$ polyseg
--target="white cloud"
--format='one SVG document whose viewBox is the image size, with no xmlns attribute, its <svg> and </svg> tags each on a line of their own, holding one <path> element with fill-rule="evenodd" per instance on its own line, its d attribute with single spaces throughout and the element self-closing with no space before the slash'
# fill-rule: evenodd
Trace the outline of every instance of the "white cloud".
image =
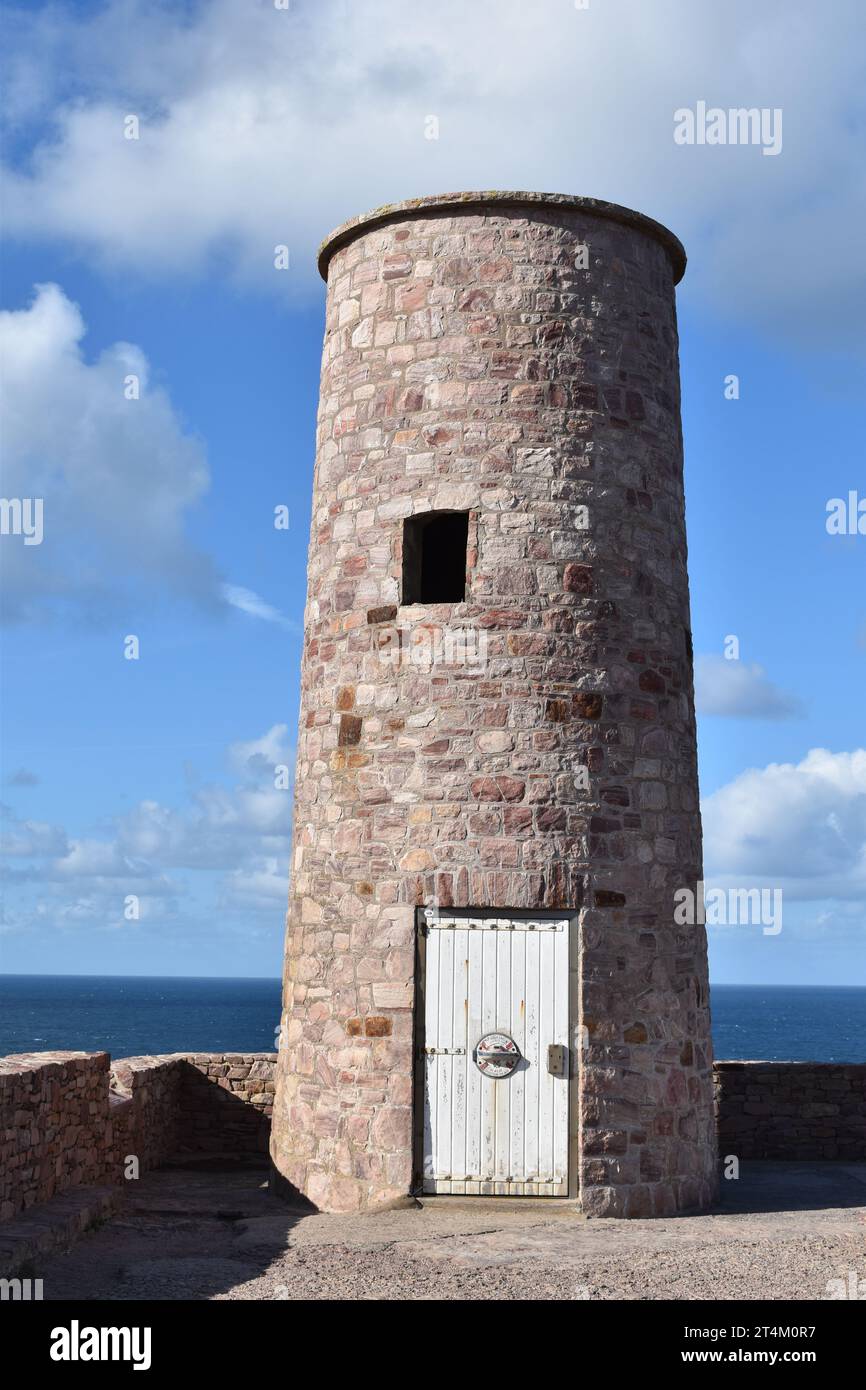
<svg viewBox="0 0 866 1390">
<path fill-rule="evenodd" d="M 0 832 L 0 854 L 11 857 L 26 857 L 44 855 L 65 855 L 68 851 L 68 842 L 65 832 L 61 827 L 38 821 L 18 819 L 10 807 L 4 806 L 0 810 L 4 827 Z"/>
<path fill-rule="evenodd" d="M 274 725 L 261 737 L 253 740 L 236 742 L 228 748 L 228 759 L 230 764 L 239 774 L 261 778 L 272 778 L 275 767 L 286 765 L 290 750 L 287 742 L 288 726 L 282 723 Z"/>
<path fill-rule="evenodd" d="M 782 888 L 785 898 L 794 901 L 840 901 L 859 906 L 862 920 L 866 901 L 866 749 L 836 753 L 821 748 L 811 750 L 799 764 L 771 764 L 764 768 L 747 770 L 705 800 L 702 807 L 707 880 L 718 886 L 765 886 Z"/>
<path fill-rule="evenodd" d="M 263 858 L 255 861 L 249 868 L 235 870 L 224 878 L 221 888 L 219 902 L 222 908 L 256 908 L 270 913 L 277 909 L 275 920 L 282 921 L 282 915 L 278 910 L 281 906 L 284 914 L 288 898 L 287 866 L 283 861 L 275 858 Z"/>
<path fill-rule="evenodd" d="M 26 309 L 0 311 L 0 410 L 4 419 L 3 497 L 41 499 L 41 543 L 27 544 L 23 535 L 3 536 L 3 616 L 16 622 L 57 614 L 94 616 L 109 610 L 129 587 L 138 584 L 186 598 L 218 614 L 227 608 L 295 630 L 297 626 L 251 590 L 221 581 L 211 557 L 195 549 L 185 532 L 187 517 L 208 491 L 210 481 L 203 443 L 186 430 L 163 387 L 152 384 L 148 360 L 138 346 L 119 341 L 88 363 L 81 346 L 87 328 L 80 310 L 56 284 L 37 285 L 33 301 Z M 137 398 L 130 398 L 130 377 L 137 378 Z"/>
<path fill-rule="evenodd" d="M 174 869 L 246 870 L 262 856 L 282 856 L 287 880 L 290 846 L 291 790 L 277 785 L 276 768 L 293 764 L 293 754 L 286 740 L 287 726 L 275 724 L 262 738 L 230 745 L 227 761 L 239 780 L 231 787 L 213 783 L 193 789 L 189 804 L 177 810 L 146 799 L 118 821 L 116 845 L 120 853 L 133 859 L 140 858 Z"/>
<path fill-rule="evenodd" d="M 23 931 L 29 927 L 76 925 L 109 928 L 132 924 L 123 914 L 128 895 L 136 895 L 141 923 L 173 920 L 193 926 L 217 912 L 230 913 L 247 925 L 250 914 L 257 915 L 261 924 L 282 931 L 282 912 L 273 913 L 277 901 L 287 902 L 292 791 L 275 785 L 275 770 L 294 763 L 285 724 L 274 725 L 260 737 L 231 744 L 226 759 L 236 779 L 231 785 L 211 783 L 191 789 L 187 803 L 175 807 L 144 799 L 127 814 L 115 818 L 110 837 L 76 836 L 60 827 L 17 819 L 9 806 L 2 808 L 6 830 L 0 838 L 0 850 L 12 864 L 5 874 L 9 889 L 3 921 L 8 931 Z"/>
<path fill-rule="evenodd" d="M 295 631 L 299 631 L 299 625 L 286 617 L 254 592 L 243 587 L 225 583 L 222 587 L 223 596 L 229 605 L 248 615 L 283 627 Z"/>
<path fill-rule="evenodd" d="M 68 239 L 104 262 L 153 271 L 206 270 L 213 256 L 279 291 L 299 275 L 309 283 L 314 245 L 332 225 L 382 202 L 455 188 L 526 188 L 585 193 L 638 207 L 672 226 L 695 254 L 691 282 L 721 308 L 812 343 L 856 321 L 865 288 L 857 242 L 865 198 L 857 147 L 864 100 L 857 35 L 860 0 L 837 0 L 831 11 L 792 9 L 787 0 L 736 0 L 719 8 L 681 0 L 605 0 L 581 12 L 568 0 L 440 0 L 436 6 L 408 6 L 400 0 L 318 0 L 277 11 L 271 0 L 215 0 L 179 7 L 142 0 L 115 0 L 91 15 L 49 7 L 11 27 L 9 103 L 15 158 L 4 179 L 7 223 L 14 234 Z M 711 105 L 782 108 L 784 137 L 782 153 L 767 159 L 757 147 L 679 147 L 673 140 L 673 112 L 700 99 Z M 274 245 L 291 247 L 293 274 L 273 270 Z M 130 113 L 140 116 L 140 139 L 125 140 L 122 120 Z M 33 92 L 35 55 L 42 54 L 45 94 Z M 440 120 L 439 140 L 424 139 L 425 118 L 434 113 Z"/>
<path fill-rule="evenodd" d="M 213 605 L 218 603 L 216 576 L 211 560 L 194 550 L 183 533 L 186 513 L 205 494 L 209 481 L 202 444 L 185 432 L 164 389 L 149 384 L 149 366 L 141 350 L 128 343 L 116 343 L 88 364 L 80 347 L 85 330 L 82 314 L 57 285 L 38 285 L 33 303 L 26 309 L 0 312 L 0 404 L 4 420 L 4 496 L 43 499 L 42 544 L 26 545 L 22 536 L 4 538 L 4 602 L 7 615 L 16 618 L 37 616 L 46 607 L 63 613 L 110 603 L 119 583 L 138 576 Z M 126 399 L 124 384 L 128 375 L 139 377 L 140 399 Z"/>
<path fill-rule="evenodd" d="M 746 663 L 740 660 L 729 660 L 718 654 L 698 655 L 695 664 L 695 695 L 697 712 L 701 715 L 777 720 L 794 717 L 802 713 L 801 703 L 794 697 L 782 691 L 771 682 L 760 665 Z"/>
<path fill-rule="evenodd" d="M 137 930 L 142 925 L 146 928 L 155 923 L 177 922 L 185 887 L 161 876 L 137 878 L 128 874 L 122 882 L 96 875 L 67 885 L 49 880 L 43 885 L 41 896 L 25 911 L 17 910 L 9 920 L 8 931 L 18 933 L 36 929 L 71 929 L 95 931 Z M 134 899 L 134 915 L 129 916 L 130 899 Z"/>
<path fill-rule="evenodd" d="M 142 865 L 134 861 L 124 854 L 116 843 L 105 842 L 92 839 L 71 840 L 67 854 L 52 865 L 49 871 L 52 875 L 61 878 L 127 879 L 142 876 Z"/>
</svg>

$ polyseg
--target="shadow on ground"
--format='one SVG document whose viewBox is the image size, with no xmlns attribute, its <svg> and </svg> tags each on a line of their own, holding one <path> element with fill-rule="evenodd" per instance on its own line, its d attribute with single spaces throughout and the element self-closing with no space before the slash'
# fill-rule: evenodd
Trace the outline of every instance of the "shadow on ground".
<svg viewBox="0 0 866 1390">
<path fill-rule="evenodd" d="M 731 1213 L 763 1213 L 829 1210 L 863 1207 L 866 1202 L 866 1163 L 771 1161 L 748 1161 L 740 1165 L 741 1177 L 737 1180 L 722 1179 L 719 1210 Z"/>
<path fill-rule="evenodd" d="M 152 1172 L 127 1190 L 121 1212 L 98 1229 L 87 1233 L 68 1253 L 45 1259 L 45 1299 L 126 1300 L 162 1299 L 207 1300 L 260 1275 L 288 1246 L 292 1226 L 315 1210 L 302 1199 L 277 1200 L 268 1190 L 268 1169 L 261 1164 L 239 1163 L 226 1167 L 224 1160 L 217 1156 Z M 261 1232 L 261 1240 L 244 1242 L 243 1237 L 249 1230 Z"/>
<path fill-rule="evenodd" d="M 723 1203 L 709 1214 L 643 1221 L 586 1220 L 571 1203 L 434 1199 L 414 1207 L 372 1215 L 324 1215 L 299 1199 L 285 1202 L 268 1191 L 266 1170 L 216 1171 L 174 1167 L 149 1174 L 126 1193 L 123 1210 L 101 1228 L 85 1235 L 69 1253 L 44 1258 L 35 1273 L 43 1279 L 46 1300 L 349 1300 L 824 1299 L 831 1280 L 866 1274 L 866 1163 L 743 1163 L 739 1180 L 723 1182 Z"/>
</svg>

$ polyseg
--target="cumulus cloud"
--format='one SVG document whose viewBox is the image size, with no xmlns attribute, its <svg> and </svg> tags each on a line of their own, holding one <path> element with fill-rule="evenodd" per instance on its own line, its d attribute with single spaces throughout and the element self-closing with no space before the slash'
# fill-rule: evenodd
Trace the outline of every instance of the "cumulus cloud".
<svg viewBox="0 0 866 1390">
<path fill-rule="evenodd" d="M 240 774 L 247 777 L 270 778 L 277 767 L 285 765 L 289 752 L 287 740 L 288 730 L 286 723 L 274 724 L 263 736 L 253 740 L 236 742 L 228 748 L 228 759 L 230 766 Z"/>
<path fill-rule="evenodd" d="M 164 389 L 150 384 L 148 362 L 138 347 L 118 342 L 88 363 L 80 346 L 86 328 L 80 311 L 56 284 L 38 285 L 34 300 L 26 309 L 0 312 L 0 403 L 4 419 L 4 496 L 42 500 L 42 543 L 27 545 L 23 536 L 6 536 L 3 544 L 4 611 L 9 618 L 33 618 L 48 609 L 64 612 L 109 602 L 119 582 L 141 576 L 202 601 L 216 604 L 217 583 L 211 559 L 195 551 L 184 534 L 185 515 L 205 493 L 209 480 L 202 443 L 185 432 Z M 139 381 L 140 399 L 127 399 L 124 382 L 133 375 Z"/>
<path fill-rule="evenodd" d="M 740 718 L 779 720 L 795 717 L 803 713 L 801 701 L 781 690 L 771 682 L 760 665 L 731 660 L 716 654 L 700 655 L 695 661 L 695 697 L 698 714 Z"/>
<path fill-rule="evenodd" d="M 10 807 L 3 805 L 0 809 L 0 854 L 11 857 L 25 857 L 49 855 L 65 855 L 68 851 L 68 842 L 65 832 L 61 827 L 33 820 L 20 820 Z"/>
<path fill-rule="evenodd" d="M 129 894 L 138 898 L 138 921 L 194 921 L 221 910 L 246 924 L 251 916 L 279 932 L 283 915 L 273 907 L 287 898 L 290 845 L 291 793 L 285 770 L 294 762 L 285 724 L 276 724 L 259 737 L 230 745 L 226 758 L 234 779 L 228 785 L 214 782 L 192 788 L 185 803 L 170 807 L 153 800 L 141 800 L 130 812 L 112 819 L 107 837 L 77 836 L 63 828 L 17 818 L 9 807 L 3 808 L 5 829 L 0 836 L 0 849 L 12 865 L 5 875 L 10 888 L 21 892 L 6 904 L 6 930 L 21 930 L 38 925 L 89 925 L 111 929 L 129 922 L 123 913 Z"/>
<path fill-rule="evenodd" d="M 823 331 L 838 345 L 842 324 L 854 324 L 866 296 L 857 239 L 866 199 L 857 148 L 864 100 L 858 32 L 860 0 L 838 0 L 830 12 L 792 11 L 786 0 L 734 0 L 720 8 L 688 0 L 609 0 L 580 11 L 568 0 L 441 0 L 434 6 L 407 6 L 399 0 L 319 0 L 278 10 L 270 0 L 196 0 L 182 7 L 148 0 L 113 0 L 97 11 L 13 11 L 8 107 L 12 155 L 4 180 L 9 229 L 21 236 L 63 237 L 103 262 L 156 271 L 207 271 L 215 259 L 280 291 L 294 278 L 311 276 L 314 245 L 331 226 L 378 203 L 452 188 L 527 188 L 585 193 L 638 207 L 669 223 L 695 253 L 691 283 L 719 307 L 813 344 Z M 783 150 L 769 159 L 756 147 L 675 145 L 674 112 L 702 100 L 710 106 L 782 109 Z M 273 270 L 274 246 L 286 242 L 292 251 L 293 275 Z M 124 119 L 139 118 L 139 139 L 124 138 Z M 34 90 L 35 54 L 42 55 L 44 88 Z M 439 121 L 438 139 L 425 139 L 431 114 Z"/>
<path fill-rule="evenodd" d="M 125 856 L 142 859 L 175 869 L 247 870 L 262 856 L 282 856 L 287 870 L 290 842 L 291 797 L 288 780 L 282 771 L 294 761 L 287 740 L 287 725 L 275 725 L 258 739 L 231 745 L 226 758 L 237 779 L 233 786 L 211 783 L 192 789 L 188 804 L 177 809 L 146 799 L 117 821 L 116 848 Z"/>
<path fill-rule="evenodd" d="M 218 900 L 219 906 L 225 909 L 253 908 L 269 912 L 285 907 L 288 890 L 286 864 L 281 860 L 274 858 L 260 858 L 246 868 L 234 870 L 223 879 Z M 282 920 L 280 915 L 274 920 Z"/>
<path fill-rule="evenodd" d="M 27 500 L 22 526 L 4 536 L 2 549 L 3 617 L 10 621 L 37 620 L 49 615 L 95 616 L 109 610 L 125 587 L 141 585 L 187 599 L 217 614 L 233 609 L 288 628 L 295 626 L 253 591 L 221 581 L 211 557 L 197 550 L 186 534 L 187 518 L 208 491 L 210 480 L 203 443 L 185 428 L 164 388 L 152 382 L 149 361 L 138 346 L 118 341 L 89 363 L 81 346 L 87 328 L 80 310 L 56 284 L 37 285 L 32 303 L 24 309 L 0 311 L 0 410 L 4 419 L 3 498 Z"/>
<path fill-rule="evenodd" d="M 786 899 L 806 901 L 834 900 L 849 904 L 862 921 L 866 889 L 866 749 L 837 753 L 813 748 L 799 764 L 771 764 L 764 768 L 747 770 L 705 800 L 702 807 L 707 880 L 719 886 L 755 885 L 781 887 Z"/>
</svg>

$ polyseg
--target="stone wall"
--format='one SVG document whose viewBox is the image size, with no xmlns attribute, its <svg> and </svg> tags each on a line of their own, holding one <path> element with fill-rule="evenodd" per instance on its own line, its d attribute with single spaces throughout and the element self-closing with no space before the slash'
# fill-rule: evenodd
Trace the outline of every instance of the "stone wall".
<svg viewBox="0 0 866 1390">
<path fill-rule="evenodd" d="M 126 1157 L 136 1156 L 142 1174 L 178 1153 L 266 1153 L 273 1096 L 274 1054 L 174 1054 L 120 1059 L 112 1064 L 108 1053 L 56 1052 L 12 1055 L 0 1059 L 0 1221 L 9 1221 L 22 1211 L 68 1189 L 123 1182 Z"/>
<path fill-rule="evenodd" d="M 13 1055 L 0 1060 L 0 1221 L 9 1221 L 22 1209 L 44 1201 L 68 1187 L 97 1185 L 104 1178 L 105 1148 L 112 1143 L 108 1120 L 109 1064 L 108 1053 L 60 1052 Z M 94 1132 L 99 1134 L 99 1142 L 94 1144 Z"/>
<path fill-rule="evenodd" d="M 58 1052 L 0 1057 L 0 1220 L 7 1221 L 22 1211 L 68 1189 L 122 1183 L 125 1157 L 136 1155 L 142 1174 L 177 1154 L 264 1154 L 267 1149 L 274 1090 L 275 1054 L 174 1054 L 110 1060 L 108 1053 Z M 836 1064 L 733 1061 L 714 1064 L 720 1151 L 744 1159 L 809 1160 L 821 1159 L 866 1160 L 866 1064 Z"/>
<path fill-rule="evenodd" d="M 176 1060 L 169 1056 L 141 1056 L 117 1060 L 109 1066 L 110 1088 L 108 1095 L 108 1122 L 103 1139 L 104 1169 L 102 1181 L 109 1183 L 122 1181 L 125 1158 L 132 1155 L 138 1159 L 140 1174 L 156 1167 L 176 1150 L 182 1075 Z M 102 1116 L 97 1116 L 92 1139 L 96 1147 L 100 1147 L 99 1124 Z"/>
<path fill-rule="evenodd" d="M 275 1054 L 257 1053 L 253 1054 L 188 1054 L 181 1059 L 187 1064 L 182 1070 L 180 1104 L 177 1111 L 177 1148 L 179 1152 L 259 1153 L 267 1155 L 274 1090 Z"/>
<path fill-rule="evenodd" d="M 714 1064 L 720 1155 L 733 1154 L 742 1159 L 812 1160 L 829 1159 L 866 1160 L 866 1064 L 830 1064 L 785 1062 L 731 1061 Z"/>
</svg>

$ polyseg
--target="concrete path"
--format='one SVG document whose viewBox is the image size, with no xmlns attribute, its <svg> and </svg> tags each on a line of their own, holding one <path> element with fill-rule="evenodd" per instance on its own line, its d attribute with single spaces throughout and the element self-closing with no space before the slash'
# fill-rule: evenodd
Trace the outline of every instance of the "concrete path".
<svg viewBox="0 0 866 1390">
<path fill-rule="evenodd" d="M 568 1203 L 493 1199 L 428 1199 L 423 1205 L 374 1216 L 328 1216 L 290 1207 L 268 1193 L 261 1173 L 156 1172 L 128 1189 L 123 1213 L 79 1241 L 70 1254 L 47 1257 L 39 1266 L 46 1299 L 335 1299 L 396 1300 L 465 1299 L 829 1299 L 828 1281 L 847 1280 L 851 1270 L 866 1282 L 866 1163 L 745 1163 L 739 1181 L 724 1183 L 724 1201 L 712 1214 L 651 1221 L 586 1220 Z"/>
</svg>

